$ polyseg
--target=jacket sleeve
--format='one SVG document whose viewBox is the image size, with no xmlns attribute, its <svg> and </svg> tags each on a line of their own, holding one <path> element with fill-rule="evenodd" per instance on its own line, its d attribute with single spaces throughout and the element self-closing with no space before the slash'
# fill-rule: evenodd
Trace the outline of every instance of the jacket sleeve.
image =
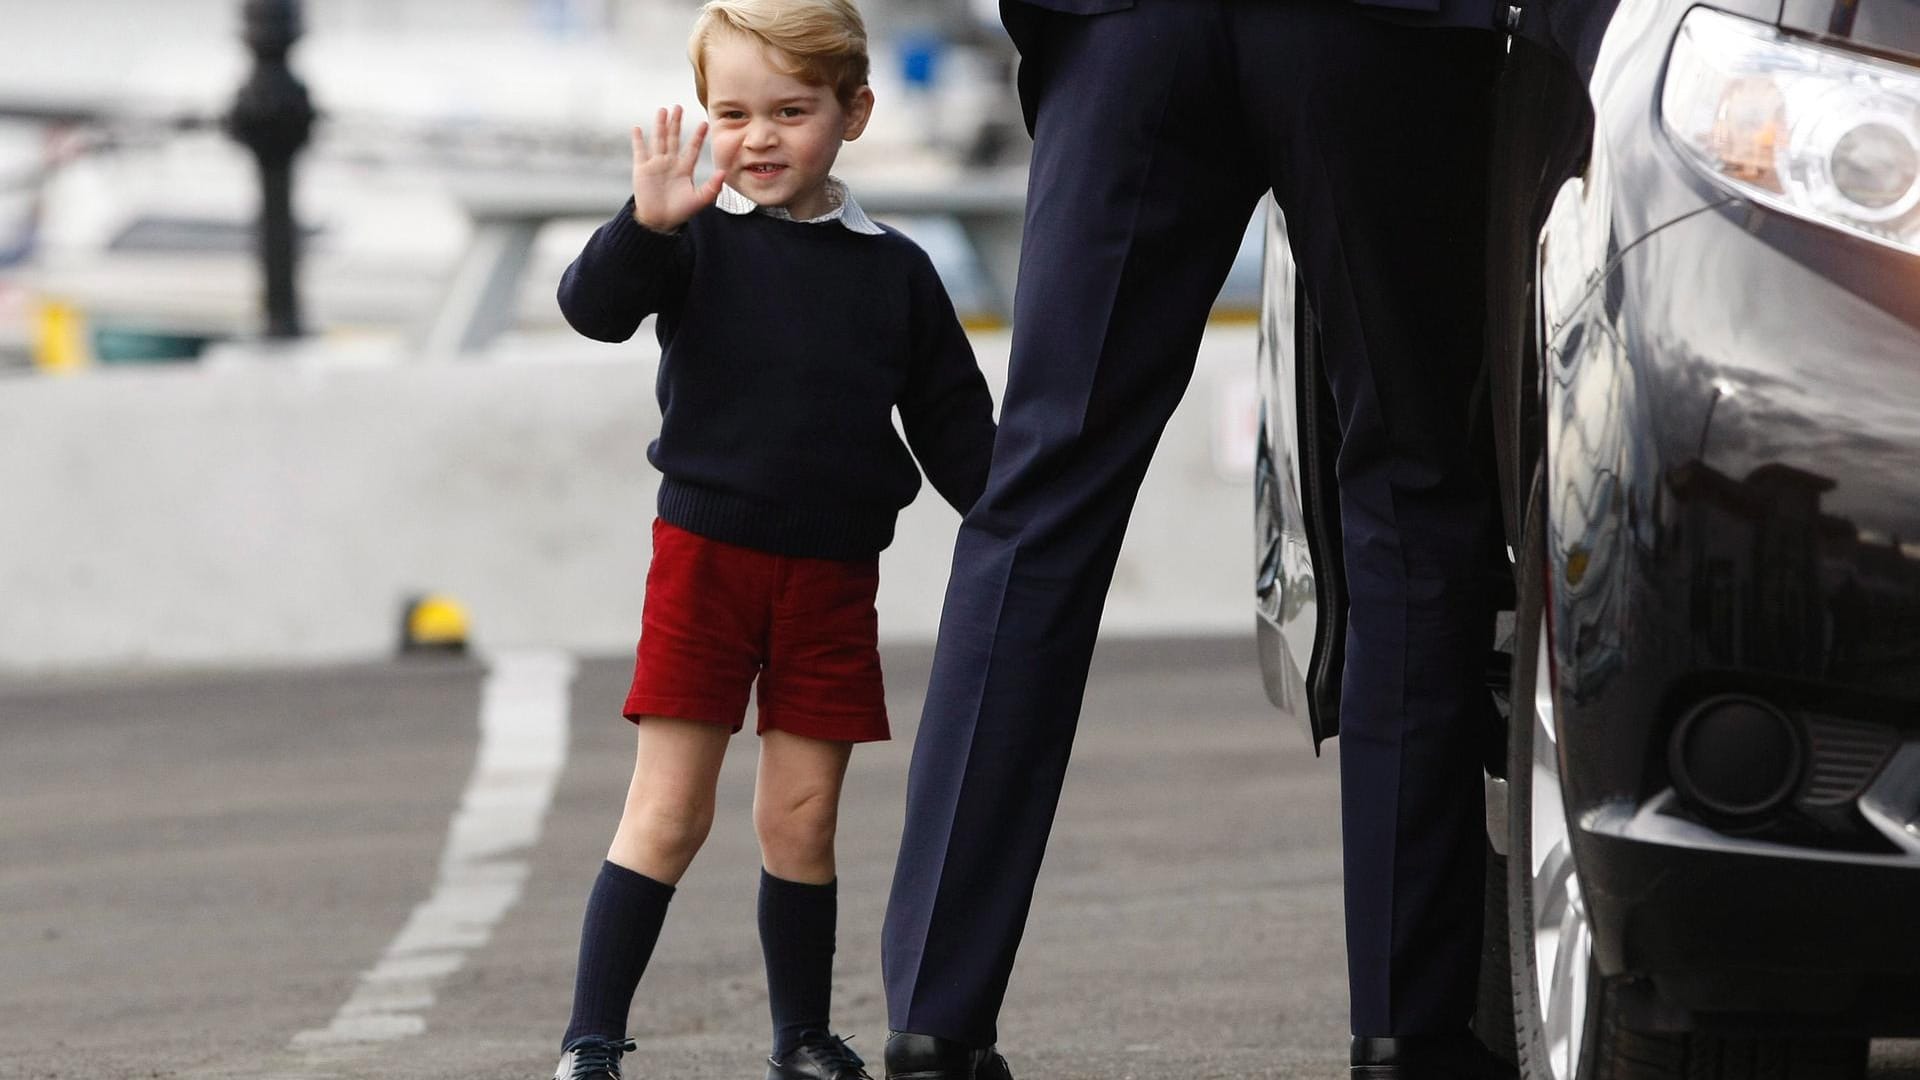
<svg viewBox="0 0 1920 1080">
<path fill-rule="evenodd" d="M 969 342 L 946 291 L 930 263 L 922 256 L 911 277 L 913 354 L 905 389 L 898 405 L 907 442 L 934 489 L 964 516 L 984 492 L 996 431 L 992 399 Z"/>
<path fill-rule="evenodd" d="M 647 316 L 678 307 L 691 269 L 693 244 L 686 227 L 672 234 L 656 232 L 637 223 L 633 217 L 633 203 L 630 198 L 620 212 L 596 230 L 581 252 L 562 275 L 558 291 L 558 304 L 567 322 L 583 336 L 604 342 L 621 342 L 630 338 Z"/>
</svg>

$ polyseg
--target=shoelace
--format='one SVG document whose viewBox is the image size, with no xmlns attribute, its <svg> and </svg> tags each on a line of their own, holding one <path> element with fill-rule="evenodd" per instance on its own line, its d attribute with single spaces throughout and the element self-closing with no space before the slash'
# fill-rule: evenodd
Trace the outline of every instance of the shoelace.
<svg viewBox="0 0 1920 1080">
<path fill-rule="evenodd" d="M 621 1054 L 635 1050 L 635 1043 L 631 1038 L 614 1041 L 599 1039 L 587 1039 L 574 1046 L 570 1080 L 599 1080 L 604 1077 L 619 1080 L 621 1075 L 619 1065 Z"/>
<path fill-rule="evenodd" d="M 873 1080 L 864 1068 L 864 1060 L 847 1045 L 853 1036 L 844 1037 L 825 1033 L 820 1038 L 807 1041 L 801 1045 L 832 1075 L 836 1075 L 843 1080 Z"/>
</svg>

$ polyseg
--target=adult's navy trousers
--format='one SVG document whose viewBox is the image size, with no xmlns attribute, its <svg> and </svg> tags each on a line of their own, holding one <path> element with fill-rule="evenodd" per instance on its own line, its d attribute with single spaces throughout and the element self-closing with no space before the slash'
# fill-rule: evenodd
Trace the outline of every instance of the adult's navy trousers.
<svg viewBox="0 0 1920 1080">
<path fill-rule="evenodd" d="M 1470 445 L 1468 414 L 1482 355 L 1488 125 L 1502 39 L 1487 29 L 1410 27 L 1381 19 L 1344 0 L 1140 0 L 1118 10 L 1082 15 L 1005 2 L 1002 11 L 1022 55 L 1021 94 L 1034 140 L 1009 377 L 987 490 L 961 526 L 909 782 L 905 829 L 882 939 L 890 1028 L 990 1045 L 1054 819 L 1101 613 L 1137 490 L 1165 424 L 1189 383 L 1206 319 L 1260 196 L 1271 189 L 1284 211 L 1301 277 L 1317 315 L 1343 441 L 1337 463 L 1350 609 L 1339 745 L 1352 1031 L 1361 1036 L 1464 1031 L 1474 1004 L 1483 883 L 1481 735 L 1487 707 L 1483 671 L 1494 602 L 1485 569 L 1500 527 L 1481 447 Z"/>
</svg>

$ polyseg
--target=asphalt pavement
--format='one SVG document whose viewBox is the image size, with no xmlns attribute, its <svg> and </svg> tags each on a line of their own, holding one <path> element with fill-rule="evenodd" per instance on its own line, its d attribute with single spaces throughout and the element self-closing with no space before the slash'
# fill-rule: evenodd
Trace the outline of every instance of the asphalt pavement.
<svg viewBox="0 0 1920 1080">
<path fill-rule="evenodd" d="M 617 713 L 630 667 L 625 659 L 554 663 L 537 657 L 520 689 L 497 690 L 481 661 L 425 660 L 327 669 L 73 678 L 0 686 L 0 1078 L 547 1078 L 567 1016 L 580 914 L 624 797 L 634 735 Z M 1344 1076 L 1345 1024 L 1335 760 L 1315 758 L 1296 729 L 1263 702 L 1251 640 L 1105 644 L 1096 663 L 1063 804 L 1002 1022 L 1001 1044 L 1022 1080 L 1244 1080 Z M 756 747 L 741 735 L 722 777 L 720 820 L 681 888 L 632 1014 L 628 1076 L 742 1080 L 761 1076 L 769 1024 L 753 913 L 758 862 L 748 813 Z M 835 1025 L 876 1060 L 886 1032 L 878 966 L 880 920 L 900 826 L 906 766 L 930 657 L 924 650 L 892 650 L 885 659 L 896 740 L 856 751 L 843 805 Z M 1883 1055 L 1876 1076 L 1920 1078 L 1920 1069 L 1897 1051 Z M 534 716 L 530 729 L 482 728 L 482 716 Z M 537 702 L 545 678 L 566 707 L 544 717 Z M 538 766 L 550 735 L 552 768 Z"/>
</svg>

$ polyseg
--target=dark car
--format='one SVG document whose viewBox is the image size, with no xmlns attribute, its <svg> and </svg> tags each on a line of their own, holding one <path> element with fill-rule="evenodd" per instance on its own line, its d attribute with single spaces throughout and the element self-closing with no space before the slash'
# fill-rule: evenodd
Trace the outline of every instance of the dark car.
<svg viewBox="0 0 1920 1080">
<path fill-rule="evenodd" d="M 1920 3 L 1915 0 L 1625 0 L 1617 4 L 1528 1 L 1519 7 L 1498 95 L 1484 411 L 1496 454 L 1515 590 L 1487 679 L 1506 716 L 1505 751 L 1488 752 L 1488 838 L 1506 865 L 1507 888 L 1488 897 L 1509 946 L 1489 978 L 1510 981 L 1516 1055 L 1528 1077 L 1843 1077 L 1863 1074 L 1869 1037 L 1920 1034 Z M 1260 371 L 1264 396 L 1257 481 L 1258 621 L 1269 694 L 1319 741 L 1338 733 L 1344 612 L 1337 495 L 1331 479 L 1340 436 L 1321 370 L 1313 314 L 1295 289 L 1284 219 L 1270 206 Z"/>
</svg>

